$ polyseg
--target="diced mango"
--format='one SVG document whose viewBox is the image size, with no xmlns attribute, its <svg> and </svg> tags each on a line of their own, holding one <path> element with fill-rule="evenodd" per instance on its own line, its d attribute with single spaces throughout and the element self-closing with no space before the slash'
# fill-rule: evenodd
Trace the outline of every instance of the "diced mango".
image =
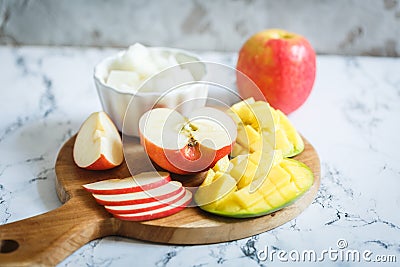
<svg viewBox="0 0 400 267">
<path fill-rule="evenodd" d="M 233 193 L 233 200 L 237 201 L 237 203 L 244 208 L 248 208 L 248 207 L 253 205 L 258 202 L 264 198 L 263 195 L 256 191 L 252 193 L 249 192 L 249 187 L 247 186 Z"/>
<path fill-rule="evenodd" d="M 237 213 L 241 210 L 241 206 L 235 201 L 233 199 L 233 194 L 229 194 L 229 195 L 225 197 L 216 203 L 215 208 L 217 210 L 219 210 L 228 213 Z"/>
<path fill-rule="evenodd" d="M 226 112 L 232 119 L 235 123 L 237 125 L 243 124 L 243 122 L 239 116 L 234 111 L 230 109 L 229 108 Z"/>
<path fill-rule="evenodd" d="M 245 160 L 248 160 L 248 155 L 240 155 L 230 160 L 230 163 L 234 165 L 235 166 L 239 164 L 241 162 Z"/>
<path fill-rule="evenodd" d="M 264 197 L 264 199 L 271 207 L 276 208 L 281 206 L 285 204 L 286 202 L 286 201 L 280 193 L 276 190 L 275 191 L 268 195 Z"/>
<path fill-rule="evenodd" d="M 228 156 L 226 156 L 224 157 L 217 161 L 218 162 L 214 165 L 213 170 L 217 172 L 217 171 L 222 172 L 226 172 L 228 168 L 230 163 L 229 160 Z"/>
<path fill-rule="evenodd" d="M 284 130 L 280 129 L 277 129 L 275 137 L 275 148 L 281 150 L 282 150 L 282 152 L 285 157 L 293 152 L 294 148 L 293 144 L 290 142 Z"/>
<path fill-rule="evenodd" d="M 250 145 L 250 141 L 246 132 L 245 127 L 247 126 L 243 125 L 238 125 L 237 130 L 237 134 L 236 143 L 240 145 L 245 148 L 248 148 Z"/>
<path fill-rule="evenodd" d="M 272 167 L 269 174 L 268 175 L 268 179 L 278 188 L 290 182 L 291 176 L 286 170 L 279 165 L 276 165 Z"/>
<path fill-rule="evenodd" d="M 255 102 L 252 98 L 235 104 L 227 112 L 237 125 L 237 138 L 231 153 L 232 159 L 225 157 L 218 161 L 213 168 L 209 170 L 203 183 L 195 194 L 195 201 L 205 210 L 220 215 L 232 217 L 251 217 L 266 214 L 281 208 L 292 202 L 309 189 L 313 182 L 313 174 L 307 166 L 295 160 L 287 159 L 300 153 L 304 148 L 303 140 L 286 116 L 281 111 L 273 109 L 268 103 L 260 101 Z"/>
<path fill-rule="evenodd" d="M 244 147 L 238 143 L 236 142 L 233 147 L 231 154 L 232 157 L 236 157 L 240 155 L 245 155 L 250 153 L 249 149 L 245 147 Z"/>
<path fill-rule="evenodd" d="M 257 170 L 258 166 L 253 163 L 249 160 L 248 159 L 242 161 L 238 164 L 234 166 L 230 172 L 230 175 L 235 178 L 236 181 L 238 181 L 238 187 L 241 188 L 245 187 L 246 185 L 250 184 Z"/>
<path fill-rule="evenodd" d="M 280 116 L 280 123 L 283 129 L 285 129 L 286 135 L 287 133 L 288 138 L 294 145 L 296 149 L 301 149 L 301 152 L 304 148 L 304 143 L 301 137 L 294 126 L 292 124 L 289 120 L 286 115 L 285 115 L 279 110 L 277 110 L 277 112 Z"/>
<path fill-rule="evenodd" d="M 301 190 L 307 189 L 312 185 L 313 181 L 313 175 L 310 169 L 304 164 L 300 162 L 293 160 L 289 159 L 285 159 L 280 163 L 283 168 L 291 175 L 293 181 L 297 187 Z"/>
<path fill-rule="evenodd" d="M 211 203 L 225 196 L 236 189 L 236 181 L 229 175 L 223 172 L 223 174 L 211 183 L 211 184 L 199 187 L 195 195 L 195 199 L 197 203 L 201 206 Z"/>
<path fill-rule="evenodd" d="M 274 124 L 272 115 L 270 109 L 270 107 L 268 103 L 263 101 L 258 101 L 250 105 L 252 109 L 252 110 L 256 117 L 257 123 L 258 124 L 260 129 L 271 130 L 274 128 Z"/>
<path fill-rule="evenodd" d="M 266 179 L 258 190 L 259 192 L 265 196 L 267 196 L 271 194 L 277 190 L 275 185 L 271 181 L 270 179 Z"/>
<path fill-rule="evenodd" d="M 299 195 L 298 194 L 300 191 L 293 182 L 292 183 L 288 183 L 288 184 L 280 188 L 278 188 L 278 190 L 281 194 L 286 200 L 286 201 L 290 201 L 290 200 L 295 198 Z"/>
<path fill-rule="evenodd" d="M 270 111 L 273 119 L 275 131 L 278 127 L 279 129 L 280 121 L 280 117 L 276 110 L 274 108 L 270 107 Z"/>
<path fill-rule="evenodd" d="M 250 144 L 250 151 L 252 152 L 259 151 L 268 152 L 274 150 L 275 146 L 274 144 L 275 142 L 275 133 L 272 134 L 266 131 L 263 131 L 261 134 L 261 138 L 257 140 L 257 141 Z"/>
<path fill-rule="evenodd" d="M 251 144 L 257 142 L 261 137 L 260 133 L 256 130 L 250 125 L 246 125 L 245 127 L 245 131 L 248 139 L 249 140 L 248 143 Z"/>
<path fill-rule="evenodd" d="M 253 124 L 257 123 L 257 120 L 254 113 L 251 108 L 250 104 L 254 103 L 254 99 L 247 99 L 247 100 L 239 102 L 233 105 L 230 109 L 238 115 L 245 125 L 246 124 Z M 253 126 L 258 126 L 256 125 L 255 125 Z"/>
<path fill-rule="evenodd" d="M 263 199 L 259 201 L 248 207 L 247 210 L 250 213 L 254 214 L 261 213 L 265 213 L 273 209 L 265 200 L 266 199 Z"/>
<path fill-rule="evenodd" d="M 215 175 L 215 171 L 213 169 L 209 169 L 207 172 L 206 176 L 201 186 L 206 186 L 212 183 L 213 180 Z"/>
</svg>

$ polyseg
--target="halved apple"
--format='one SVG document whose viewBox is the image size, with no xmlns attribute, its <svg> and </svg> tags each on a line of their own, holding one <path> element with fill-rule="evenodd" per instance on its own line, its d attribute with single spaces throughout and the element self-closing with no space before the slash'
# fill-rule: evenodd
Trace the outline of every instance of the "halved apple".
<svg viewBox="0 0 400 267">
<path fill-rule="evenodd" d="M 191 201 L 192 197 L 192 193 L 184 188 L 185 192 L 185 193 L 184 197 L 175 203 L 158 209 L 147 211 L 137 213 L 125 214 L 114 214 L 114 217 L 124 220 L 137 221 L 149 220 L 169 216 L 178 212 L 184 209 Z"/>
<path fill-rule="evenodd" d="M 183 198 L 186 194 L 186 190 L 182 190 L 179 194 L 175 195 L 172 196 L 163 200 L 155 201 L 146 203 L 129 205 L 111 206 L 105 206 L 106 210 L 113 214 L 130 214 L 144 212 L 158 209 L 164 207 L 168 206 L 173 205 L 178 201 Z"/>
<path fill-rule="evenodd" d="M 99 204 L 104 205 L 112 206 L 121 205 L 129 205 L 146 203 L 153 202 L 166 199 L 170 197 L 178 194 L 185 189 L 180 182 L 173 181 L 153 189 L 131 193 L 119 194 L 106 195 L 102 194 L 93 194 L 93 196 Z"/>
<path fill-rule="evenodd" d="M 139 129 L 141 142 L 150 158 L 159 166 L 171 172 L 179 174 L 187 174 L 200 172 L 208 169 L 214 166 L 218 160 L 229 154 L 231 151 L 237 135 L 236 125 L 230 117 L 222 111 L 213 108 L 205 107 L 192 112 L 186 117 L 173 109 L 163 108 L 159 108 L 148 111 L 141 118 L 139 122 Z"/>
<path fill-rule="evenodd" d="M 110 179 L 84 185 L 83 186 L 86 190 L 92 193 L 97 194 L 120 194 L 138 192 L 147 190 L 155 188 L 167 183 L 171 180 L 169 173 L 165 172 L 145 172 L 136 175 L 132 177 L 128 177 L 123 179 Z"/>
<path fill-rule="evenodd" d="M 77 135 L 73 150 L 73 157 L 75 162 L 79 167 L 91 170 L 106 170 L 117 166 L 122 163 L 124 158 L 121 138 L 117 129 L 109 117 L 105 112 L 100 111 L 91 114 L 83 123 Z"/>
</svg>

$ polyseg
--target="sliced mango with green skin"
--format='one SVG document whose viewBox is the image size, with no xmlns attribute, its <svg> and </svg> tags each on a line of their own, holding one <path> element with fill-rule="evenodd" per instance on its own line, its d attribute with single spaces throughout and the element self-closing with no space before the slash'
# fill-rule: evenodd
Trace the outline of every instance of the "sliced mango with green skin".
<svg viewBox="0 0 400 267">
<path fill-rule="evenodd" d="M 294 156 L 304 151 L 304 144 L 301 137 L 285 115 L 281 111 L 273 109 L 268 103 L 252 99 L 248 99 L 232 106 L 227 112 L 235 122 L 238 128 L 238 135 L 231 154 L 232 159 L 224 158 L 217 162 L 213 168 L 209 170 L 203 183 L 196 193 L 194 198 L 200 208 L 214 214 L 229 217 L 242 218 L 262 216 L 271 213 L 289 205 L 309 190 L 313 183 L 314 179 L 313 173 L 304 163 L 288 158 Z M 267 167 L 271 165 L 271 170 Z"/>
<path fill-rule="evenodd" d="M 304 149 L 304 143 L 300 135 L 285 115 L 279 110 L 270 107 L 268 103 L 261 101 L 254 101 L 254 99 L 250 98 L 233 105 L 227 112 L 235 122 L 238 128 L 237 139 L 231 154 L 234 157 L 242 154 L 251 153 L 262 148 L 264 151 L 276 149 L 282 150 L 284 157 L 292 157 L 301 153 Z"/>
<path fill-rule="evenodd" d="M 205 185 L 201 185 L 196 192 L 195 196 L 195 200 L 197 204 L 201 205 L 205 205 L 213 202 L 220 199 L 234 191 L 236 191 L 236 182 L 234 178 L 232 178 L 229 174 L 224 173 L 216 179 L 214 179 L 212 183 Z"/>
<path fill-rule="evenodd" d="M 214 214 L 229 217 L 242 218 L 262 216 L 271 213 L 287 206 L 295 201 L 310 189 L 313 183 L 314 177 L 312 171 L 304 164 L 298 161 L 291 159 L 282 159 L 275 164 L 261 186 L 254 192 L 250 194 L 250 184 L 242 188 L 237 187 L 221 198 L 207 205 L 200 206 L 201 209 Z M 222 178 L 230 180 L 235 179 L 229 176 L 231 174 L 225 174 L 219 177 L 217 181 Z M 242 159 L 241 163 L 246 161 Z M 197 201 L 196 192 L 195 199 Z"/>
<path fill-rule="evenodd" d="M 295 128 L 291 123 L 285 114 L 284 114 L 279 110 L 275 110 L 275 111 L 279 116 L 279 125 L 281 129 L 283 129 L 290 143 L 293 144 L 293 148 L 290 153 L 289 150 L 285 155 L 285 157 L 292 157 L 301 153 L 304 149 L 304 143 L 300 135 Z"/>
</svg>

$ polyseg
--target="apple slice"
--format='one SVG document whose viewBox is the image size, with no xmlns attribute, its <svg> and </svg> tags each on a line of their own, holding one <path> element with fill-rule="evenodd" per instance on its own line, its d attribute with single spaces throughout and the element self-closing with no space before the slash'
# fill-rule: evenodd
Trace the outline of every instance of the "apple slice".
<svg viewBox="0 0 400 267">
<path fill-rule="evenodd" d="M 169 173 L 165 172 L 145 172 L 136 175 L 132 177 L 128 177 L 123 179 L 110 179 L 84 185 L 83 186 L 86 190 L 92 193 L 97 194 L 104 194 L 108 195 L 113 194 L 120 194 L 138 192 L 152 189 L 158 187 L 167 183 L 171 180 Z"/>
<path fill-rule="evenodd" d="M 97 194 L 93 194 L 94 197 L 99 204 L 104 205 L 114 206 L 119 205 L 131 205 L 136 204 L 147 203 L 166 199 L 172 196 L 179 194 L 184 188 L 180 182 L 174 181 L 163 185 L 146 191 L 142 191 L 131 193 L 119 194 L 105 195 Z"/>
<path fill-rule="evenodd" d="M 79 167 L 91 170 L 103 170 L 110 169 L 119 165 L 122 163 L 124 158 L 121 138 L 117 129 L 109 117 L 105 112 L 100 111 L 91 114 L 83 123 L 77 135 L 73 150 L 73 157 L 76 164 Z"/>
<path fill-rule="evenodd" d="M 192 193 L 189 191 L 185 189 L 185 196 L 181 199 L 175 203 L 155 210 L 152 210 L 143 212 L 128 214 L 114 214 L 114 218 L 115 217 L 122 220 L 136 221 L 139 221 L 150 220 L 164 217 L 172 215 L 184 209 L 191 201 L 192 197 Z"/>
<path fill-rule="evenodd" d="M 140 139 L 149 157 L 159 166 L 171 172 L 179 174 L 188 174 L 200 172 L 208 169 L 214 166 L 217 161 L 231 152 L 237 134 L 236 125 L 228 115 L 221 111 L 213 108 L 204 107 L 191 112 L 186 118 L 175 110 L 166 108 L 159 108 L 148 111 L 141 118 L 139 122 Z"/>
<path fill-rule="evenodd" d="M 113 214 L 130 214 L 144 212 L 159 209 L 163 207 L 169 206 L 174 204 L 185 196 L 185 190 L 183 190 L 178 194 L 170 197 L 163 200 L 155 201 L 147 203 L 129 205 L 113 206 L 105 206 L 106 210 Z"/>
</svg>

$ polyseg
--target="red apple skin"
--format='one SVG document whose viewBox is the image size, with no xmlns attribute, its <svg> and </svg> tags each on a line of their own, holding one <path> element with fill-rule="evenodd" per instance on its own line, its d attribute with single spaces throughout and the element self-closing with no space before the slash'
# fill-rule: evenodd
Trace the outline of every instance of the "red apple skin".
<svg viewBox="0 0 400 267">
<path fill-rule="evenodd" d="M 129 205 L 140 204 L 163 200 L 171 197 L 180 193 L 186 188 L 182 187 L 181 187 L 173 191 L 163 195 L 157 196 L 149 196 L 146 198 L 138 199 L 134 199 L 119 201 L 107 201 L 99 199 L 95 197 L 96 202 L 101 205 L 106 206 L 110 206 Z"/>
<path fill-rule="evenodd" d="M 236 69 L 248 76 L 259 88 L 267 101 L 275 108 L 280 110 L 286 114 L 289 114 L 301 106 L 307 99 L 312 89 L 314 83 L 316 72 L 316 56 L 314 50 L 306 38 L 297 34 L 277 29 L 272 29 L 257 33 L 248 39 L 240 50 Z M 238 91 L 242 98 L 254 97 L 258 98 L 259 94 L 254 86 L 249 86 L 249 84 L 242 75 L 237 75 Z"/>
<path fill-rule="evenodd" d="M 109 212 L 115 215 L 122 214 L 133 214 L 143 212 L 160 209 L 161 208 L 172 205 L 180 200 L 184 197 L 185 197 L 185 192 L 178 197 L 172 201 L 168 202 L 166 202 L 160 201 L 159 205 L 156 205 L 151 207 L 138 209 L 126 210 L 116 210 L 112 208 L 114 206 L 107 206 L 106 209 Z"/>
<path fill-rule="evenodd" d="M 174 214 L 186 208 L 187 206 L 191 201 L 191 199 L 189 199 L 189 200 L 182 204 L 182 205 L 174 207 L 168 210 L 161 212 L 157 212 L 157 210 L 150 214 L 141 216 L 138 216 L 134 214 L 113 214 L 114 217 L 122 220 L 135 221 L 140 221 L 151 220 L 166 217 Z"/>
<path fill-rule="evenodd" d="M 198 153 L 190 153 L 195 157 L 192 162 L 188 157 L 188 153 L 186 153 L 181 150 L 171 150 L 160 147 L 151 142 L 140 133 L 141 142 L 146 152 L 152 161 L 162 168 L 168 171 L 176 174 L 185 175 L 201 172 L 213 167 L 219 159 L 229 154 L 232 150 L 234 143 L 230 145 L 223 147 L 216 151 L 210 151 L 210 149 L 202 149 L 203 154 L 209 154 L 203 158 L 206 160 L 213 159 L 205 167 L 193 172 L 187 170 L 196 170 L 203 163 L 194 161 L 198 158 Z"/>
<path fill-rule="evenodd" d="M 119 165 L 113 164 L 107 160 L 105 156 L 102 153 L 99 158 L 94 162 L 90 165 L 86 167 L 85 168 L 85 169 L 92 170 L 106 170 L 111 169 Z"/>
</svg>

